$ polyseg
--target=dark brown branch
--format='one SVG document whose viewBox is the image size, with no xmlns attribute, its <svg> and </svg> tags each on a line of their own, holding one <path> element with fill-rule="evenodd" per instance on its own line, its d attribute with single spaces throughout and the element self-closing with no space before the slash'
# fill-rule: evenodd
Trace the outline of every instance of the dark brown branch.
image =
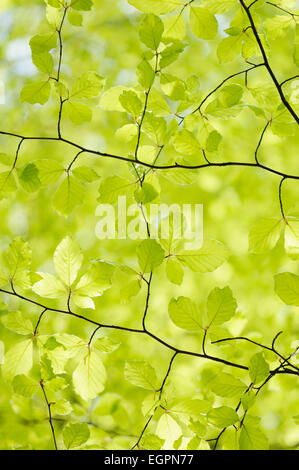
<svg viewBox="0 0 299 470">
<path fill-rule="evenodd" d="M 264 137 L 266 131 L 270 123 L 271 122 L 267 122 L 262 132 L 257 146 L 255 152 L 255 160 L 257 165 L 260 165 L 258 159 L 258 152 Z"/>
<path fill-rule="evenodd" d="M 293 80 L 294 79 L 298 78 L 299 76 L 299 75 L 294 75 L 296 76 L 293 76 L 287 79 L 280 83 L 280 86 L 282 86 L 286 83 Z"/>
<path fill-rule="evenodd" d="M 38 333 L 38 328 L 40 323 L 43 316 L 47 311 L 49 309 L 45 308 L 44 308 L 40 315 L 39 316 L 39 317 L 34 330 L 34 335 L 35 337 Z"/>
<path fill-rule="evenodd" d="M 268 351 L 272 352 L 278 356 L 281 360 L 286 361 L 290 366 L 299 371 L 298 367 L 288 362 L 289 361 L 285 358 L 274 348 L 275 342 L 278 337 L 282 332 L 279 332 L 275 337 L 272 343 L 271 347 L 269 347 L 261 343 L 259 343 L 246 337 L 241 336 L 237 337 L 225 338 L 218 340 L 212 342 L 212 344 L 217 344 L 230 341 L 234 341 L 241 340 L 246 341 Z"/>
<path fill-rule="evenodd" d="M 139 444 L 144 434 L 150 423 L 153 418 L 154 414 L 151 414 L 143 428 L 137 441 L 133 446 L 131 449 L 132 450 L 133 450 L 137 447 L 138 449 L 139 445 Z"/>
<path fill-rule="evenodd" d="M 53 404 L 49 402 L 47 397 L 44 385 L 43 379 L 40 380 L 40 385 L 46 402 L 48 409 L 48 419 L 50 426 L 53 438 L 55 450 L 58 450 L 56 439 L 55 432 L 52 420 L 51 405 Z"/>
<path fill-rule="evenodd" d="M 299 118 L 297 114 L 290 104 L 287 100 L 282 89 L 270 64 L 266 53 L 257 30 L 250 11 L 250 8 L 246 6 L 244 0 L 239 0 L 239 1 L 243 8 L 247 16 L 251 26 L 254 35 L 264 60 L 264 64 L 280 96 L 282 102 L 285 106 L 294 119 L 299 125 Z"/>
<path fill-rule="evenodd" d="M 171 370 L 174 360 L 178 354 L 178 352 L 175 352 L 172 357 L 169 364 L 167 371 L 160 388 L 159 391 L 159 396 L 160 400 L 163 392 L 163 390 L 165 385 L 171 371 Z"/>
<path fill-rule="evenodd" d="M 59 40 L 59 61 L 58 65 L 57 78 L 56 77 L 57 83 L 60 79 L 60 75 L 62 62 L 63 50 L 62 34 L 62 30 L 66 15 L 68 7 L 69 6 L 65 7 L 64 6 L 64 10 L 61 22 L 58 30 L 57 31 L 58 36 Z"/>
<path fill-rule="evenodd" d="M 82 315 L 78 314 L 74 312 L 60 309 L 51 308 L 44 305 L 40 303 L 25 297 L 19 294 L 13 289 L 13 292 L 7 291 L 3 289 L 0 289 L 0 292 L 11 295 L 13 295 L 23 300 L 53 312 L 69 315 L 87 322 L 100 327 L 141 334 L 145 334 L 158 342 L 167 348 L 179 354 L 202 358 L 210 360 L 224 364 L 244 370 L 248 370 L 248 367 L 235 363 L 226 360 L 221 358 L 215 357 L 210 355 L 206 355 L 190 351 L 180 349 L 173 346 L 149 331 L 148 329 L 137 329 L 120 326 L 116 325 L 99 323 Z"/>
<path fill-rule="evenodd" d="M 89 347 L 90 346 L 94 337 L 97 332 L 101 327 L 102 326 L 98 326 L 93 332 L 88 342 Z"/>
<path fill-rule="evenodd" d="M 172 366 L 175 358 L 178 354 L 179 353 L 175 352 L 172 357 L 169 364 L 167 371 L 163 379 L 160 389 L 158 390 L 159 394 L 159 400 L 161 400 L 161 398 L 163 391 L 165 385 L 171 371 Z M 143 428 L 139 437 L 137 441 L 131 449 L 132 450 L 133 450 L 137 447 L 139 447 L 139 444 L 144 434 L 150 423 L 153 418 L 156 411 L 159 408 L 160 404 L 158 404 L 154 409 L 152 413 L 145 424 L 144 428 Z"/>
<path fill-rule="evenodd" d="M 288 14 L 293 17 L 299 17 L 299 15 L 289 11 L 283 8 L 278 5 L 268 1 L 266 1 L 266 3 L 280 10 L 281 11 L 282 11 L 287 14 Z"/>
<path fill-rule="evenodd" d="M 205 102 L 229 80 L 237 76 L 242 74 L 246 74 L 247 75 L 250 71 L 262 66 L 266 64 L 263 63 L 259 63 L 261 64 L 253 64 L 253 66 L 249 68 L 242 71 L 240 71 L 231 75 L 227 77 L 217 86 L 210 92 L 209 92 L 201 102 L 197 108 L 190 114 L 192 114 L 198 111 L 201 111 L 201 109 Z"/>
<path fill-rule="evenodd" d="M 283 177 L 280 182 L 279 187 L 279 200 L 281 213 L 282 217 L 286 223 L 288 223 L 287 222 L 284 211 L 282 197 L 282 188 L 283 182 L 288 178 L 284 177 Z"/>
<path fill-rule="evenodd" d="M 291 175 L 272 168 L 265 165 L 247 162 L 229 162 L 209 163 L 198 165 L 188 165 L 176 163 L 167 165 L 161 165 L 153 164 L 141 161 L 136 161 L 127 157 L 102 152 L 86 148 L 81 145 L 63 138 L 47 137 L 27 137 L 1 131 L 0 134 L 23 138 L 23 140 L 39 140 L 60 141 L 79 149 L 84 152 L 103 157 L 107 157 L 135 164 L 137 163 L 140 165 L 151 169 L 160 170 L 185 169 L 190 170 L 198 170 L 206 168 L 227 167 L 239 166 L 242 167 L 257 168 L 285 178 L 299 180 L 299 175 Z"/>
</svg>

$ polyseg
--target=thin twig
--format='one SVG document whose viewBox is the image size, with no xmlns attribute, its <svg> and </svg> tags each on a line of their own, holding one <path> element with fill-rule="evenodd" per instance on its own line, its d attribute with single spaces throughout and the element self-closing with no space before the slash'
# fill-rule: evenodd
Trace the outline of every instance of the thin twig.
<svg viewBox="0 0 299 470">
<path fill-rule="evenodd" d="M 48 409 L 48 419 L 50 426 L 53 438 L 55 450 L 58 450 L 55 433 L 55 430 L 52 422 L 52 418 L 51 407 L 52 403 L 49 402 L 47 397 L 44 384 L 43 379 L 40 380 L 40 385 L 46 402 Z"/>
</svg>

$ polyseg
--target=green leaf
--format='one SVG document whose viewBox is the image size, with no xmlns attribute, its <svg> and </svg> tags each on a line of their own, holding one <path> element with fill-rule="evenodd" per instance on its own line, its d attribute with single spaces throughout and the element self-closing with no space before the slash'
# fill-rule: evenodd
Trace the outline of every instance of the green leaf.
<svg viewBox="0 0 299 470">
<path fill-rule="evenodd" d="M 4 357 L 4 363 L 2 366 L 2 373 L 4 378 L 8 381 L 12 381 L 16 375 L 25 374 L 25 375 L 31 370 L 33 363 L 33 346 L 32 339 L 19 342 L 9 349 L 6 353 Z"/>
<path fill-rule="evenodd" d="M 147 90 L 153 85 L 155 77 L 155 72 L 147 60 L 143 60 L 138 66 L 136 71 L 137 79 L 139 83 L 143 88 L 143 89 Z"/>
<path fill-rule="evenodd" d="M 140 447 L 141 449 L 150 450 L 160 450 L 162 447 L 165 441 L 164 439 L 160 439 L 159 437 L 154 434 L 149 434 L 149 433 L 144 435 L 140 443 Z"/>
<path fill-rule="evenodd" d="M 52 377 L 52 374 L 64 374 L 65 370 L 66 364 L 70 356 L 69 352 L 62 347 L 57 347 L 54 349 L 49 349 L 45 347 L 41 347 L 41 354 L 43 358 L 43 361 L 47 360 L 49 365 L 51 369 L 49 376 Z M 62 386 L 60 382 L 59 382 L 58 390 L 65 388 L 65 384 Z M 55 392 L 57 387 L 53 387 L 53 390 L 52 389 L 52 384 L 54 378 L 51 382 L 51 390 Z M 39 341 L 41 340 L 41 336 L 39 336 Z M 49 384 L 48 387 L 49 389 Z"/>
<path fill-rule="evenodd" d="M 6 194 L 13 192 L 17 189 L 15 176 L 12 170 L 8 171 L 2 172 L 0 174 L 0 199 L 4 197 L 5 197 Z"/>
<path fill-rule="evenodd" d="M 163 91 L 171 100 L 176 101 L 182 100 L 185 99 L 186 95 L 186 85 L 183 81 L 172 75 L 168 74 L 163 74 L 160 79 L 160 81 L 161 87 Z"/>
<path fill-rule="evenodd" d="M 233 408 L 226 406 L 220 406 L 222 407 L 215 408 L 210 411 L 207 416 L 209 422 L 214 426 L 220 428 L 225 428 L 234 424 L 239 421 L 239 417 L 235 410 Z"/>
<path fill-rule="evenodd" d="M 73 9 L 81 11 L 87 11 L 91 10 L 93 5 L 93 1 L 91 0 L 72 0 L 70 5 Z"/>
<path fill-rule="evenodd" d="M 79 27 L 82 26 L 83 22 L 83 18 L 81 14 L 77 12 L 69 11 L 68 12 L 68 19 L 71 25 Z"/>
<path fill-rule="evenodd" d="M 189 298 L 181 296 L 177 299 L 172 298 L 169 304 L 168 311 L 170 317 L 174 324 L 179 327 L 185 329 L 189 331 L 197 331 L 202 329 L 202 316 L 200 313 L 199 309 Z"/>
<path fill-rule="evenodd" d="M 56 415 L 60 415 L 64 416 L 67 415 L 73 411 L 73 407 L 72 406 L 67 400 L 63 399 L 60 399 L 56 401 L 55 402 L 51 407 L 52 414 Z"/>
<path fill-rule="evenodd" d="M 34 163 L 29 163 L 29 164 L 22 168 L 19 172 L 19 181 L 24 190 L 28 192 L 33 192 L 39 189 L 41 182 L 40 182 L 38 169 Z"/>
<path fill-rule="evenodd" d="M 254 417 L 247 415 L 246 416 L 242 426 L 240 434 L 239 441 L 240 450 L 268 450 L 268 441 L 266 437 L 259 427 L 259 418 Z"/>
<path fill-rule="evenodd" d="M 242 35 L 237 35 L 239 36 L 229 36 L 223 39 L 222 40 L 219 44 L 217 50 L 217 55 L 220 63 L 227 63 L 232 61 L 236 58 L 239 57 L 242 44 Z"/>
<path fill-rule="evenodd" d="M 110 286 L 111 282 L 109 274 L 105 270 L 105 263 L 98 263 L 92 265 L 88 270 L 80 279 L 78 283 L 75 288 L 75 293 L 80 295 L 94 297 L 100 296 L 103 292 L 105 290 Z"/>
<path fill-rule="evenodd" d="M 175 61 L 176 61 L 179 56 L 180 53 L 184 51 L 185 46 L 182 42 L 178 41 L 175 41 L 174 43 L 167 47 L 161 52 L 161 56 L 159 64 L 161 69 L 165 68 L 171 64 Z"/>
<path fill-rule="evenodd" d="M 98 201 L 104 204 L 105 203 L 113 204 L 113 203 L 117 202 L 119 196 L 126 195 L 128 191 L 128 189 L 132 186 L 131 182 L 121 177 L 117 176 L 114 176 L 103 179 L 99 188 L 99 192 L 100 196 L 99 195 Z"/>
<path fill-rule="evenodd" d="M 206 150 L 210 152 L 216 152 L 219 148 L 220 145 L 222 141 L 222 137 L 220 133 L 218 131 L 214 130 L 215 131 L 210 132 L 207 138 L 206 143 Z"/>
<path fill-rule="evenodd" d="M 92 110 L 87 106 L 81 103 L 79 103 L 71 101 L 67 101 L 64 106 L 64 108 L 67 114 L 71 120 L 74 124 L 79 125 L 83 123 L 84 122 L 90 122 L 92 119 Z"/>
<path fill-rule="evenodd" d="M 173 140 L 174 142 L 174 146 L 177 152 L 181 153 L 184 155 L 190 155 L 199 154 L 201 148 L 199 143 L 191 132 L 185 129 L 182 129 L 184 130 L 179 131 L 174 135 Z"/>
<path fill-rule="evenodd" d="M 221 14 L 229 10 L 238 3 L 238 0 L 204 0 L 200 3 L 203 7 L 207 7 L 212 13 L 217 14 Z"/>
<path fill-rule="evenodd" d="M 32 334 L 33 332 L 33 326 L 31 320 L 23 315 L 21 312 L 10 312 L 10 313 L 2 317 L 1 318 L 1 322 L 3 323 L 5 327 L 19 334 L 24 335 Z"/>
<path fill-rule="evenodd" d="M 46 159 L 42 159 L 34 162 L 35 165 L 38 169 L 38 177 L 41 182 L 42 185 L 47 185 L 57 181 L 62 175 L 64 172 L 64 168 L 61 164 L 54 160 Z"/>
<path fill-rule="evenodd" d="M 149 48 L 155 51 L 157 51 L 159 45 L 161 41 L 162 36 L 164 29 L 164 25 L 161 19 L 157 16 L 153 14 L 149 14 L 144 17 L 140 25 L 139 34 L 140 40 Z"/>
<path fill-rule="evenodd" d="M 243 93 L 243 87 L 237 84 L 232 84 L 224 87 L 222 89 L 218 97 L 219 102 L 222 107 L 224 108 L 228 108 L 238 105 L 242 97 Z"/>
<path fill-rule="evenodd" d="M 169 116 L 171 113 L 170 109 L 162 93 L 155 88 L 151 88 L 151 93 L 149 94 L 148 101 L 148 111 L 156 115 L 157 116 Z M 165 142 L 166 144 L 166 139 L 170 140 L 165 135 Z M 173 119 L 171 122 L 174 123 Z M 161 84 L 161 79 L 160 82 Z M 148 113 L 147 116 L 148 118 Z"/>
<path fill-rule="evenodd" d="M 125 378 L 132 384 L 138 387 L 143 388 L 147 390 L 158 390 L 159 387 L 157 382 L 157 378 L 155 370 L 148 362 L 144 361 L 127 361 L 125 367 Z"/>
<path fill-rule="evenodd" d="M 57 9 L 57 8 L 50 6 L 52 5 L 47 5 L 46 10 L 46 17 L 49 24 L 55 32 L 59 29 L 62 19 L 63 14 L 61 9 Z"/>
<path fill-rule="evenodd" d="M 260 383 L 268 376 L 269 372 L 269 366 L 267 362 L 265 361 L 264 356 L 262 352 L 260 352 L 251 357 L 250 361 L 249 370 L 250 380 L 251 378 L 252 383 L 256 384 Z"/>
<path fill-rule="evenodd" d="M 41 35 L 37 35 L 31 38 L 30 43 L 31 50 L 33 55 L 42 53 L 47 52 L 57 47 L 57 35 L 55 31 L 54 33 L 52 33 Z"/>
<path fill-rule="evenodd" d="M 252 391 L 247 391 L 241 398 L 242 408 L 243 406 L 244 411 L 246 411 L 250 409 L 254 404 L 256 400 L 256 396 L 254 392 Z"/>
<path fill-rule="evenodd" d="M 43 279 L 39 281 L 33 285 L 32 290 L 38 295 L 42 297 L 51 298 L 58 298 L 65 297 L 67 293 L 66 286 L 58 279 L 52 275 L 47 273 L 37 272 Z"/>
<path fill-rule="evenodd" d="M 49 5 L 55 8 L 61 8 L 61 4 L 60 0 L 46 0 Z"/>
<path fill-rule="evenodd" d="M 176 9 L 182 4 L 182 0 L 128 0 L 128 3 L 133 6 L 137 9 L 143 12 L 148 13 L 153 13 L 157 15 L 165 14 L 170 12 Z"/>
<path fill-rule="evenodd" d="M 289 15 L 278 15 L 271 18 L 267 18 L 264 22 L 264 26 L 266 30 L 268 38 L 275 39 L 282 37 L 287 33 L 287 29 L 294 24 L 293 18 Z"/>
<path fill-rule="evenodd" d="M 130 89 L 122 86 L 117 86 L 107 90 L 102 96 L 100 101 L 100 105 L 103 110 L 110 111 L 117 111 L 124 112 L 124 110 L 122 106 L 119 101 L 119 98 L 122 93 L 129 90 Z"/>
<path fill-rule="evenodd" d="M 272 133 L 280 137 L 283 137 L 295 135 L 297 128 L 297 126 L 295 122 L 281 122 L 277 120 L 273 120 L 272 124 L 271 125 L 271 129 Z"/>
<path fill-rule="evenodd" d="M 38 53 L 32 54 L 32 59 L 33 63 L 37 68 L 40 72 L 46 73 L 47 75 L 51 75 L 52 72 L 54 67 L 54 61 L 52 55 L 48 52 L 44 52 L 42 53 Z"/>
<path fill-rule="evenodd" d="M 290 258 L 294 260 L 298 260 L 299 258 L 299 220 L 291 217 L 287 217 L 287 223 L 285 227 L 285 248 L 286 252 Z"/>
<path fill-rule="evenodd" d="M 129 301 L 132 297 L 136 296 L 140 291 L 141 287 L 141 283 L 140 279 L 136 279 L 134 280 L 129 282 L 122 288 L 120 293 L 123 300 L 125 302 Z"/>
<path fill-rule="evenodd" d="M 59 344 L 62 344 L 69 352 L 71 356 L 76 355 L 81 349 L 85 351 L 85 342 L 80 338 L 78 336 L 72 335 L 66 333 L 56 334 L 55 338 Z"/>
<path fill-rule="evenodd" d="M 36 394 L 39 390 L 40 388 L 39 384 L 30 378 L 29 378 L 23 374 L 19 375 L 17 375 L 14 377 L 12 385 L 13 385 L 14 392 L 18 394 L 19 395 L 26 397 L 31 397 Z"/>
<path fill-rule="evenodd" d="M 210 450 L 210 447 L 208 442 L 196 436 L 194 436 L 194 437 L 190 439 L 187 446 L 187 450 Z"/>
<path fill-rule="evenodd" d="M 93 344 L 93 348 L 94 348 L 100 352 L 106 353 L 110 353 L 115 351 L 119 346 L 119 343 L 114 342 L 113 340 L 107 337 L 103 337 L 95 340 Z"/>
<path fill-rule="evenodd" d="M 278 241 L 280 236 L 281 228 L 281 219 L 270 218 L 268 219 L 264 219 L 256 223 L 252 228 L 249 235 L 249 251 L 253 253 L 261 253 L 274 248 Z"/>
<path fill-rule="evenodd" d="M 242 33 L 242 29 L 240 27 L 236 26 L 233 26 L 224 30 L 226 34 L 230 35 L 231 36 L 238 36 Z"/>
<path fill-rule="evenodd" d="M 49 81 L 44 81 L 42 82 L 34 82 L 24 87 L 21 92 L 20 98 L 21 102 L 27 102 L 31 104 L 38 103 L 42 105 L 46 103 L 49 99 L 51 91 L 51 87 Z"/>
<path fill-rule="evenodd" d="M 147 204 L 151 202 L 157 198 L 158 197 L 158 193 L 154 187 L 151 184 L 147 183 L 143 183 L 142 187 L 137 189 L 134 193 L 135 199 L 137 203 Z"/>
<path fill-rule="evenodd" d="M 229 374 L 220 372 L 209 382 L 209 386 L 212 392 L 214 392 L 217 396 L 224 397 L 228 397 L 232 398 L 241 396 L 245 391 L 247 387 L 242 381 L 235 377 Z"/>
<path fill-rule="evenodd" d="M 124 91 L 119 97 L 119 101 L 124 109 L 129 113 L 136 119 L 140 114 L 142 109 L 142 104 L 136 93 L 132 91 Z"/>
<path fill-rule="evenodd" d="M 140 268 L 143 274 L 151 272 L 163 262 L 165 254 L 164 250 L 161 247 L 156 240 L 149 239 L 143 241 L 137 248 L 136 253 L 137 251 L 137 256 Z"/>
<path fill-rule="evenodd" d="M 299 306 L 299 276 L 288 272 L 284 272 L 286 273 L 281 273 L 274 276 L 275 284 L 275 290 L 276 294 L 280 297 L 283 302 L 289 305 Z"/>
<path fill-rule="evenodd" d="M 208 40 L 212 39 L 216 36 L 218 28 L 218 24 L 215 16 L 205 9 L 200 7 L 190 7 L 190 23 L 193 34 L 199 38 Z"/>
<path fill-rule="evenodd" d="M 202 248 L 198 250 L 191 250 L 183 252 L 180 254 L 176 255 L 177 259 L 184 265 L 188 267 L 193 271 L 203 273 L 212 272 L 224 263 L 227 259 L 229 255 L 227 248 L 221 243 L 215 240 L 209 240 L 203 244 Z"/>
<path fill-rule="evenodd" d="M 70 449 L 78 447 L 87 442 L 90 436 L 90 432 L 87 423 L 69 423 L 63 430 L 63 440 L 65 445 L 67 449 Z"/>
<path fill-rule="evenodd" d="M 31 261 L 31 251 L 27 242 L 25 242 L 19 237 L 11 242 L 7 251 L 3 255 L 3 261 L 1 269 L 2 273 L 1 277 L 5 279 L 4 285 L 8 281 L 13 283 L 15 287 L 19 287 L 25 289 L 29 288 L 31 284 L 29 276 L 29 268 Z"/>
<path fill-rule="evenodd" d="M 87 72 L 82 75 L 76 82 L 71 92 L 71 97 L 82 98 L 92 98 L 98 96 L 102 90 L 104 85 L 104 78 L 100 76 L 94 72 Z"/>
<path fill-rule="evenodd" d="M 88 297 L 84 296 L 81 296 L 77 294 L 73 294 L 72 296 L 72 300 L 75 304 L 77 306 L 80 308 L 87 309 L 95 309 L 95 305 L 92 299 Z"/>
<path fill-rule="evenodd" d="M 67 85 L 61 81 L 58 81 L 58 83 L 55 79 L 54 84 L 52 80 L 53 91 L 58 98 L 62 98 L 62 100 L 67 100 L 70 98 L 69 94 L 69 90 Z"/>
<path fill-rule="evenodd" d="M 125 124 L 125 125 L 116 130 L 115 136 L 120 139 L 126 142 L 130 142 L 137 137 L 138 129 L 136 124 Z"/>
<path fill-rule="evenodd" d="M 149 138 L 155 142 L 157 146 L 161 146 L 164 142 L 164 140 L 166 133 L 167 127 L 166 129 L 166 124 L 165 120 L 161 117 L 157 117 L 152 114 L 154 113 L 147 113 L 143 122 L 143 131 L 147 134 Z"/>
<path fill-rule="evenodd" d="M 57 247 L 54 254 L 54 262 L 56 271 L 62 281 L 70 288 L 74 282 L 77 278 L 78 272 L 81 266 L 83 258 L 79 244 L 69 236 L 66 236 Z"/>
<path fill-rule="evenodd" d="M 10 167 L 11 165 L 11 160 L 10 156 L 5 153 L 2 153 L 1 151 L 0 156 L 0 164 L 6 166 Z"/>
<path fill-rule="evenodd" d="M 208 297 L 207 306 L 207 317 L 208 323 L 207 327 L 221 325 L 232 318 L 235 313 L 237 306 L 236 300 L 233 297 L 231 289 L 229 287 L 225 287 L 221 289 L 217 287 L 211 291 Z"/>
<path fill-rule="evenodd" d="M 76 168 L 72 170 L 72 174 L 80 181 L 86 183 L 91 183 L 99 179 L 99 175 L 97 174 L 95 170 L 86 166 L 82 166 Z"/>
<path fill-rule="evenodd" d="M 182 41 L 185 37 L 186 30 L 184 18 L 182 14 L 180 14 L 173 16 L 169 17 L 164 20 L 164 25 L 163 42 L 165 42 Z"/>
<path fill-rule="evenodd" d="M 61 214 L 66 216 L 70 214 L 76 206 L 82 204 L 84 197 L 84 191 L 83 187 L 79 181 L 74 177 L 69 174 L 62 182 L 54 196 L 53 203 L 55 209 Z"/>
<path fill-rule="evenodd" d="M 95 347 L 89 348 L 86 346 L 82 346 L 82 350 L 84 354 L 78 365 L 74 371 L 72 376 L 75 392 L 83 398 L 83 400 L 89 400 L 98 396 L 104 389 L 104 385 L 106 381 L 106 371 L 101 359 L 101 356 Z"/>
<path fill-rule="evenodd" d="M 167 259 L 166 268 L 166 274 L 168 279 L 174 284 L 181 285 L 183 280 L 184 272 L 184 271 L 180 264 L 173 258 L 171 257 Z"/>
<path fill-rule="evenodd" d="M 182 434 L 182 430 L 178 423 L 171 417 L 169 413 L 163 413 L 157 424 L 156 433 L 161 439 L 165 439 L 164 447 L 167 449 L 172 449 L 174 443 Z"/>
<path fill-rule="evenodd" d="M 183 400 L 177 400 L 172 405 L 171 403 L 169 407 L 172 413 L 176 413 L 194 417 L 199 418 L 206 414 L 210 408 L 210 404 L 206 401 L 198 399 L 192 399 L 188 398 Z"/>
</svg>

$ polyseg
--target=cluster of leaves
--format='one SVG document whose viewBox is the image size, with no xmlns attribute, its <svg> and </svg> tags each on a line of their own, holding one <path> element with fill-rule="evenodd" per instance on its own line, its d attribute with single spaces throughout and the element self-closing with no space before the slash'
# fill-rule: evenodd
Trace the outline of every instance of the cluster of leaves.
<svg viewBox="0 0 299 470">
<path fill-rule="evenodd" d="M 78 280 L 83 258 L 79 245 L 68 236 L 57 247 L 53 259 L 58 278 L 49 273 L 39 272 L 35 274 L 43 278 L 36 282 L 32 281 L 33 275 L 30 271 L 31 253 L 27 243 L 19 239 L 14 240 L 2 257 L 1 291 L 31 302 L 43 309 L 35 326 L 29 318 L 20 311 L 10 312 L 1 317 L 3 325 L 10 330 L 28 338 L 18 342 L 5 353 L 2 376 L 11 383 L 15 394 L 28 399 L 44 392 L 50 412 L 50 424 L 54 416 L 66 416 L 74 411 L 71 402 L 62 396 L 69 386 L 84 401 L 93 400 L 104 391 L 106 379 L 106 371 L 103 361 L 103 355 L 114 352 L 119 345 L 106 335 L 94 340 L 92 335 L 88 342 L 77 336 L 64 333 L 45 335 L 38 332 L 41 319 L 46 312 L 57 312 L 81 318 L 97 325 L 95 332 L 102 327 L 119 328 L 112 325 L 103 325 L 76 313 L 72 309 L 72 304 L 82 309 L 94 309 L 93 298 L 100 295 L 111 286 L 111 279 L 116 268 L 142 278 L 148 273 L 152 274 L 163 263 L 167 263 L 165 253 L 157 241 L 149 239 L 142 242 L 136 249 L 140 273 L 128 267 L 98 261 L 93 263 Z M 233 426 L 237 429 L 239 449 L 265 449 L 268 440 L 258 426 L 258 418 L 246 413 L 255 403 L 256 393 L 272 373 L 262 351 L 250 357 L 248 368 L 232 363 L 227 364 L 248 370 L 250 385 L 228 373 L 213 374 L 208 376 L 208 387 L 216 396 L 239 399 L 240 403 L 236 410 L 229 406 L 213 406 L 213 400 L 190 397 L 176 398 L 171 385 L 167 381 L 169 370 L 161 386 L 155 369 L 146 361 L 126 361 L 124 373 L 130 384 L 152 392 L 144 398 L 142 409 L 145 419 L 154 416 L 157 421 L 155 434 L 142 435 L 138 445 L 147 449 L 171 448 L 206 449 L 210 447 L 205 440 L 209 427 L 224 429 Z M 229 331 L 223 326 L 236 314 L 237 304 L 229 287 L 216 288 L 208 295 L 206 313 L 188 297 L 171 298 L 169 305 L 169 317 L 176 326 L 190 332 L 204 331 L 203 357 L 222 362 L 227 361 L 206 355 L 204 347 L 206 336 L 212 340 L 229 336 Z M 210 254 L 205 246 L 192 256 L 192 263 L 186 263 L 190 268 L 201 273 L 212 271 L 225 261 L 227 253 L 218 254 L 212 242 Z M 276 275 L 276 292 L 285 303 L 299 306 L 299 277 L 289 273 Z M 91 437 L 87 423 L 69 423 L 63 430 L 63 439 L 66 449 L 81 446 Z M 17 293 L 18 288 L 32 291 L 42 298 L 61 299 L 67 304 L 67 310 L 47 306 Z M 164 343 L 169 348 L 175 350 L 175 354 L 191 354 Z M 129 295 L 137 295 L 136 289 L 129 289 Z M 152 334 L 145 328 L 138 333 Z M 39 367 L 31 373 L 35 363 Z M 237 414 L 241 404 L 243 413 Z M 7 286 L 11 286 L 12 291 L 7 291 Z M 184 260 L 184 254 L 177 257 Z M 273 347 L 272 354 L 278 354 Z M 172 282 L 178 282 L 170 276 Z M 271 363 L 277 359 L 271 357 Z"/>
<path fill-rule="evenodd" d="M 41 32 L 30 39 L 31 58 L 40 75 L 22 88 L 20 100 L 38 109 L 53 105 L 55 118 L 46 135 L 33 136 L 0 131 L 3 136 L 19 139 L 13 160 L 8 151 L 0 154 L 0 195 L 8 204 L 17 193 L 26 194 L 29 206 L 45 195 L 47 203 L 55 183 L 53 205 L 64 231 L 66 222 L 74 233 L 76 214 L 88 220 L 91 213 L 79 207 L 92 185 L 101 178 L 92 165 L 77 165 L 82 156 L 90 155 L 108 163 L 96 193 L 98 202 L 116 204 L 120 195 L 139 204 L 149 236 L 131 248 L 130 256 L 120 256 L 122 262 L 112 260 L 117 242 L 102 251 L 106 260 L 98 260 L 95 250 L 85 261 L 76 237 L 64 236 L 53 255 L 54 268 L 32 259 L 37 269 L 32 269 L 30 245 L 18 236 L 3 252 L 0 268 L 0 289 L 5 303 L 1 306 L 1 322 L 6 331 L 26 336 L 25 340 L 9 342 L 0 372 L 7 388 L 13 391 L 11 407 L 14 414 L 39 426 L 47 412 L 52 441 L 43 435 L 31 447 L 79 448 L 202 449 L 217 448 L 219 442 L 223 449 L 267 449 L 269 444 L 257 413 L 259 394 L 273 377 L 296 381 L 299 375 L 295 332 L 289 331 L 282 351 L 276 347 L 277 335 L 273 332 L 271 346 L 266 346 L 250 325 L 248 336 L 236 336 L 245 323 L 232 290 L 221 277 L 216 277 L 219 287 L 204 285 L 204 275 L 226 266 L 232 253 L 221 241 L 206 238 L 201 248 L 187 251 L 174 234 L 158 241 L 150 237 L 153 226 L 144 214 L 152 202 L 161 202 L 170 187 L 175 186 L 178 201 L 184 191 L 195 183 L 201 168 L 240 166 L 281 177 L 278 192 L 281 217 L 259 219 L 249 232 L 249 251 L 252 256 L 280 249 L 289 257 L 287 268 L 275 267 L 274 291 L 286 306 L 299 307 L 299 276 L 294 273 L 299 260 L 299 213 L 296 205 L 285 213 L 282 187 L 285 181 L 298 182 L 299 176 L 260 162 L 258 153 L 266 132 L 274 139 L 292 138 L 298 131 L 298 101 L 292 78 L 279 83 L 268 61 L 272 41 L 293 34 L 292 61 L 298 66 L 298 16 L 292 9 L 292 0 L 246 2 L 237 0 L 128 0 L 129 6 L 142 13 L 138 33 L 141 51 L 134 66 L 136 73 L 135 84 L 106 86 L 106 79 L 94 71 L 82 71 L 76 79 L 64 64 L 63 27 L 80 28 L 93 0 L 46 0 L 46 21 Z M 214 44 L 218 67 L 237 60 L 251 66 L 228 76 L 212 92 L 201 93 L 199 76 L 191 72 L 187 77 L 180 57 L 198 40 L 199 44 Z M 256 140 L 255 162 L 222 160 L 227 154 L 226 125 L 233 126 L 235 116 L 240 120 L 245 112 L 262 123 L 263 132 Z M 93 126 L 93 117 L 101 113 L 103 125 L 109 128 L 106 139 L 114 150 L 94 150 L 65 136 L 67 128 L 74 136 L 78 131 L 73 126 Z M 157 278 L 169 297 L 167 323 L 176 327 L 177 345 L 164 339 L 163 319 L 156 316 L 155 329 L 148 326 L 151 306 L 155 299 L 154 285 Z M 26 142 L 59 145 L 77 152 L 65 163 L 54 155 L 38 158 L 31 154 L 29 162 L 23 163 L 20 155 Z M 171 371 L 180 359 L 191 363 L 192 359 L 203 362 L 196 385 L 180 389 Z M 149 341 L 173 354 L 163 374 L 156 363 L 133 357 L 145 351 L 142 341 Z M 120 326 L 115 313 L 121 302 L 127 302 L 130 311 L 129 326 Z M 4 439 L 9 448 L 30 448 L 31 443 L 20 438 L 17 427 L 14 435 Z M 136 353 L 123 350 L 124 336 L 124 332 L 130 345 L 134 335 L 142 338 Z M 195 279 L 195 291 L 200 290 L 200 303 L 187 293 L 189 279 Z M 93 327 L 93 332 L 73 327 L 75 319 Z M 254 345 L 258 352 L 233 346 L 241 343 Z M 181 348 L 181 329 L 191 344 Z M 258 83 L 248 84 L 251 74 L 259 72 Z M 40 334 L 46 324 L 51 327 L 50 334 Z M 31 307 L 39 311 L 32 322 Z M 222 33 L 222 19 L 229 23 Z M 182 285 L 182 295 L 174 295 Z M 272 8 L 278 15 L 266 14 Z M 271 82 L 263 76 L 267 71 Z"/>
</svg>

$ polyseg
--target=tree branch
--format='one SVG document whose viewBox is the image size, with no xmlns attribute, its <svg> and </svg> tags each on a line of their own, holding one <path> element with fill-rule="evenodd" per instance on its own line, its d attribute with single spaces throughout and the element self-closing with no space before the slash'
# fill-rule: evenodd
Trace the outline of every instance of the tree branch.
<svg viewBox="0 0 299 470">
<path fill-rule="evenodd" d="M 55 432 L 52 420 L 51 405 L 53 404 L 49 402 L 47 397 L 44 384 L 43 379 L 40 380 L 40 385 L 46 402 L 48 409 L 48 419 L 50 426 L 53 438 L 55 450 L 58 450 L 56 439 Z"/>
<path fill-rule="evenodd" d="M 264 60 L 264 64 L 280 96 L 282 102 L 285 106 L 296 122 L 299 124 L 299 118 L 297 114 L 290 104 L 287 100 L 274 72 L 271 67 L 268 59 L 263 45 L 260 38 L 251 14 L 250 8 L 246 6 L 244 0 L 239 0 L 239 1 L 243 8 L 247 16 L 251 26 L 254 35 Z"/>
</svg>

